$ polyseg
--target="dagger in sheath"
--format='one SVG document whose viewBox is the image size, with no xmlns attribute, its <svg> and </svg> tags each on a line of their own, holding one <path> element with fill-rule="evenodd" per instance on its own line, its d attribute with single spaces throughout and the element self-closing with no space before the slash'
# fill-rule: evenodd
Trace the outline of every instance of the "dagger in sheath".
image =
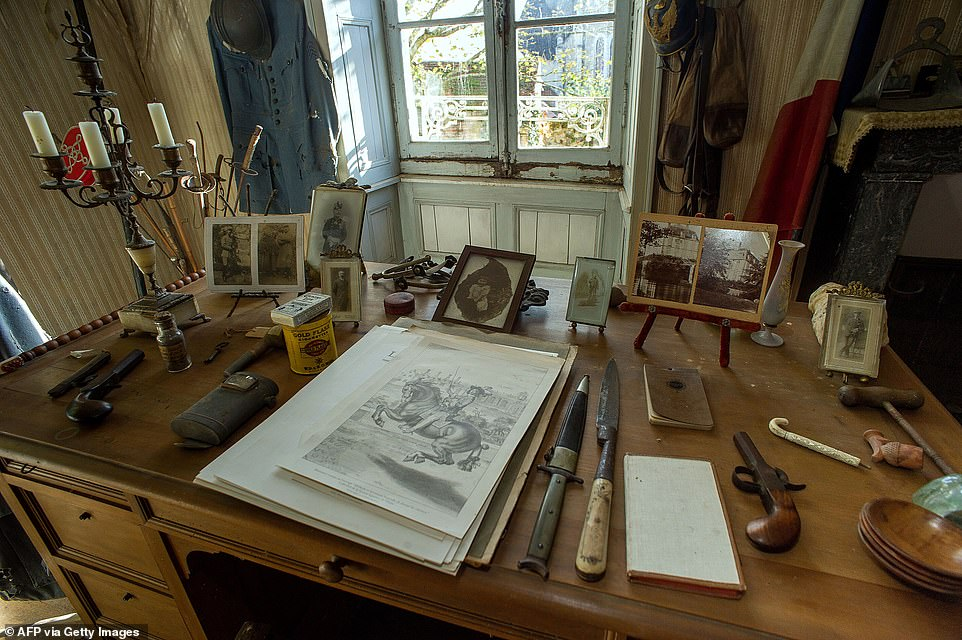
<svg viewBox="0 0 962 640">
<path fill-rule="evenodd" d="M 613 359 L 608 362 L 603 378 L 596 420 L 598 444 L 602 447 L 600 460 L 591 489 L 584 523 L 576 557 L 576 573 L 581 579 L 591 582 L 600 580 L 606 572 L 610 511 L 613 492 L 613 479 L 614 461 L 619 415 L 619 376 L 616 363 Z"/>
<path fill-rule="evenodd" d="M 545 455 L 546 464 L 538 465 L 538 469 L 549 474 L 550 478 L 534 528 L 526 555 L 518 564 L 518 568 L 531 570 L 539 574 L 546 581 L 549 573 L 547 565 L 564 500 L 566 486 L 569 481 L 583 483 L 582 479 L 575 474 L 586 419 L 589 376 L 584 376 L 567 408 L 560 432 L 554 445 Z"/>
</svg>

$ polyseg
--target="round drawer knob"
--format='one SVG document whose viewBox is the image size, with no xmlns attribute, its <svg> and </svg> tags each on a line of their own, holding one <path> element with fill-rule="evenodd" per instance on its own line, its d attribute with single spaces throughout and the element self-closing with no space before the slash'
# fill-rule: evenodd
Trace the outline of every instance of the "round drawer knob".
<svg viewBox="0 0 962 640">
<path fill-rule="evenodd" d="M 330 583 L 336 583 L 341 581 L 344 576 L 342 568 L 347 563 L 344 559 L 337 556 L 332 556 L 330 560 L 323 562 L 319 567 L 319 574 L 321 578 Z"/>
<path fill-rule="evenodd" d="M 128 592 L 127 592 L 122 596 L 122 600 L 126 602 L 135 599 L 136 596 Z"/>
<path fill-rule="evenodd" d="M 92 518 L 93 517 L 90 513 L 85 511 L 80 514 L 79 517 L 80 520 L 88 520 Z"/>
</svg>

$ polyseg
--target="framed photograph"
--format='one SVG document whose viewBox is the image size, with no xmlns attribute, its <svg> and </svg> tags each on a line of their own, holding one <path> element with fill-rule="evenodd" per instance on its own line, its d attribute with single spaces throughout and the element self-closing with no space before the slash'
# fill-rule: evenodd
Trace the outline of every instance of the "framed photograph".
<svg viewBox="0 0 962 640">
<path fill-rule="evenodd" d="M 205 218 L 205 257 L 208 289 L 217 292 L 274 292 L 303 291 L 305 287 L 304 254 L 304 217 L 299 215 L 216 217 Z"/>
<path fill-rule="evenodd" d="M 360 286 L 361 278 L 361 264 L 358 258 L 342 259 L 329 259 L 325 258 L 320 261 L 321 287 L 322 292 L 331 296 L 331 316 L 333 321 L 350 321 L 359 322 L 361 318 L 361 310 L 362 302 Z"/>
<path fill-rule="evenodd" d="M 878 374 L 884 324 L 885 308 L 885 300 L 879 297 L 873 298 L 835 294 L 830 294 L 828 298 L 820 360 L 820 367 L 828 370 L 867 376 L 875 378 Z"/>
<path fill-rule="evenodd" d="M 526 286 L 535 262 L 535 255 L 467 245 L 463 250 L 453 273 L 443 292 L 432 319 L 436 321 L 454 322 L 500 332 L 510 332 L 516 319 Z"/>
<path fill-rule="evenodd" d="M 571 282 L 566 318 L 570 322 L 604 327 L 606 323 L 615 271 L 615 261 L 589 257 L 577 257 Z"/>
<path fill-rule="evenodd" d="M 312 197 L 308 249 L 312 258 L 331 254 L 335 248 L 342 245 L 353 254 L 359 254 L 367 196 L 367 192 L 352 180 L 337 186 L 325 185 L 314 187 Z"/>
<path fill-rule="evenodd" d="M 635 242 L 634 257 L 629 266 L 629 285 L 628 300 L 632 302 L 693 311 L 719 317 L 759 323 L 777 230 L 777 225 L 645 213 L 641 215 Z"/>
</svg>

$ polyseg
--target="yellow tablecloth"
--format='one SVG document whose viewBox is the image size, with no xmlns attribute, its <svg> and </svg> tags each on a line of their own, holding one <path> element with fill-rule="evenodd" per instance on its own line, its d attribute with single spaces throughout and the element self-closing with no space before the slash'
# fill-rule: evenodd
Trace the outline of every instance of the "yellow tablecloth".
<svg viewBox="0 0 962 640">
<path fill-rule="evenodd" d="M 833 164 L 848 172 L 854 159 L 858 143 L 874 129 L 899 130 L 962 127 L 962 109 L 947 109 L 927 111 L 882 111 L 872 108 L 847 108 L 843 113 L 836 147 L 832 160 Z"/>
</svg>

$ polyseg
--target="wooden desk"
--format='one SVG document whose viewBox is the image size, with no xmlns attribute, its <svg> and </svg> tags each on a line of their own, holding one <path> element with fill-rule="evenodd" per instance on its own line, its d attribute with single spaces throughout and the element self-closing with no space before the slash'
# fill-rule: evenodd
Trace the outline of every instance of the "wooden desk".
<svg viewBox="0 0 962 640">
<path fill-rule="evenodd" d="M 860 434 L 876 427 L 892 439 L 909 440 L 881 410 L 843 408 L 834 396 L 841 380 L 817 370 L 817 345 L 802 305 L 778 329 L 786 346 L 772 350 L 753 344 L 745 332 L 733 331 L 730 368 L 718 367 L 718 327 L 688 321 L 677 334 L 670 319 L 658 319 L 641 352 L 631 348 L 643 316 L 612 311 L 605 334 L 585 325 L 572 332 L 564 320 L 568 282 L 538 279 L 551 292 L 548 307 L 530 309 L 516 325 L 517 333 L 580 345 L 561 408 L 584 373 L 600 380 L 607 358 L 616 356 L 621 374 L 622 419 L 617 458 L 628 452 L 710 458 L 715 463 L 749 590 L 741 600 L 734 601 L 627 583 L 624 572 L 624 518 L 621 475 L 616 475 L 608 574 L 600 583 L 586 584 L 575 576 L 574 557 L 587 499 L 586 489 L 570 485 L 550 564 L 551 580 L 518 571 L 545 487 L 546 475 L 532 472 L 489 570 L 466 568 L 453 578 L 315 530 L 192 483 L 195 474 L 224 449 L 188 450 L 175 447 L 169 421 L 217 385 L 224 367 L 255 343 L 241 332 L 269 322 L 270 300 L 244 299 L 229 320 L 230 297 L 203 293 L 204 281 L 190 285 L 213 322 L 185 330 L 194 365 L 183 373 L 167 374 L 151 336 L 119 337 L 120 327 L 111 324 L 0 379 L 2 492 L 85 620 L 147 625 L 159 637 L 233 637 L 243 613 L 220 601 L 231 575 L 215 578 L 193 552 L 218 553 L 322 584 L 317 567 L 335 555 L 348 562 L 334 588 L 505 638 L 559 637 L 577 640 L 603 637 L 605 630 L 638 638 L 831 637 L 925 638 L 958 636 L 962 604 L 943 601 L 903 585 L 877 566 L 859 542 L 856 526 L 861 505 L 881 495 L 904 499 L 937 472 L 928 460 L 923 473 L 876 465 L 870 470 L 850 467 L 771 436 L 766 427 L 771 416 L 788 417 L 790 429 L 868 459 L 869 448 Z M 804 526 L 799 544 L 785 554 L 764 554 L 753 548 L 743 534 L 746 523 L 763 512 L 758 497 L 735 490 L 727 476 L 742 461 L 730 438 L 738 430 L 748 431 L 766 459 L 809 487 L 794 496 Z M 118 359 L 135 346 L 148 356 L 108 398 L 116 408 L 103 425 L 75 432 L 63 414 L 71 396 L 50 400 L 45 391 L 78 365 L 66 357 L 69 349 L 106 348 Z M 652 427 L 646 419 L 641 366 L 646 363 L 700 368 L 717 425 L 711 432 Z M 924 407 L 906 416 L 954 468 L 962 469 L 959 426 L 927 390 Z M 364 320 L 357 329 L 349 323 L 337 325 L 337 344 L 342 351 L 384 318 L 381 301 L 392 285 L 367 281 Z M 277 380 L 284 402 L 310 379 L 290 373 L 284 352 L 272 352 L 248 368 Z M 921 383 L 888 348 L 883 352 L 880 385 L 923 389 Z M 584 477 L 592 478 L 599 454 L 589 423 L 578 469 Z M 432 293 L 417 293 L 417 317 L 429 318 L 436 302 Z M 230 329 L 230 344 L 212 365 L 202 361 Z M 230 439 L 229 446 L 267 415 L 266 409 Z M 553 443 L 560 416 L 556 415 L 541 450 Z M 592 417 L 598 400 L 595 386 L 588 407 Z"/>
</svg>

